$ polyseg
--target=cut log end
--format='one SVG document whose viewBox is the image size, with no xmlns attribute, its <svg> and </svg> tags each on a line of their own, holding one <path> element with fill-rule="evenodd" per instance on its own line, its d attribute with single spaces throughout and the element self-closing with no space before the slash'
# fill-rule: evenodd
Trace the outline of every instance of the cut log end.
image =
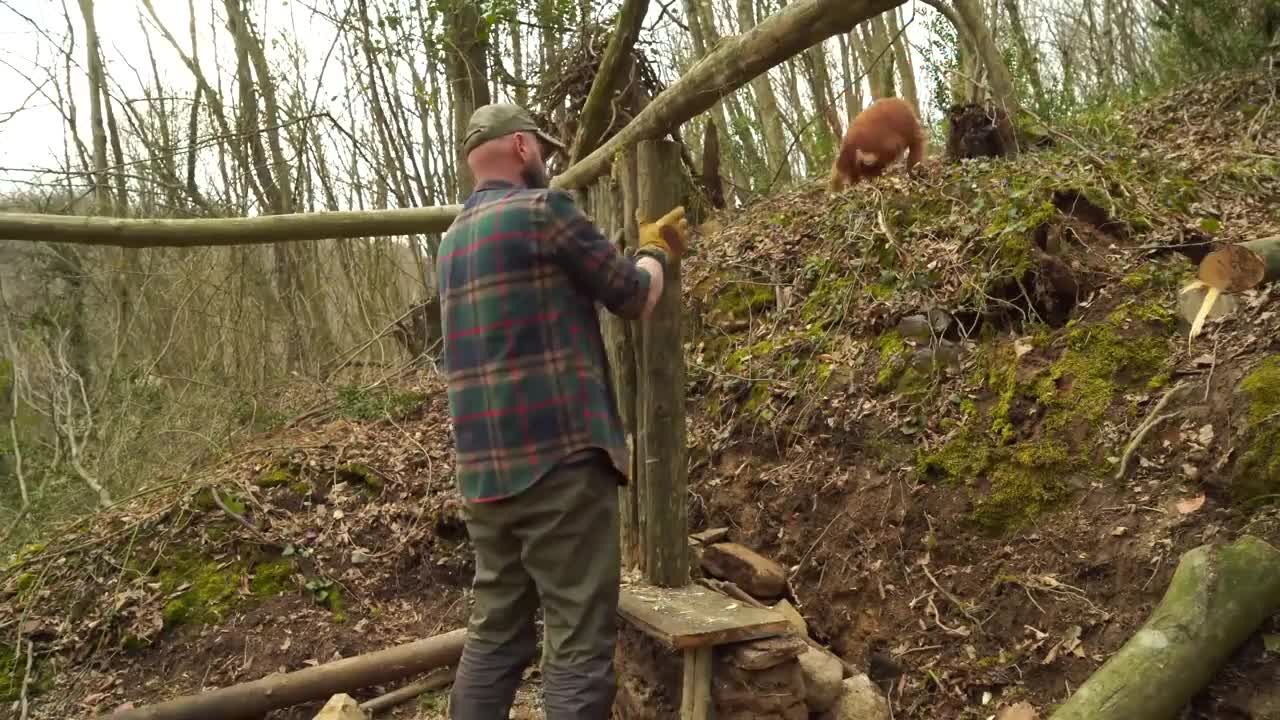
<svg viewBox="0 0 1280 720">
<path fill-rule="evenodd" d="M 1254 288 L 1263 282 L 1266 275 L 1266 264 L 1264 258 L 1258 253 L 1242 245 L 1227 245 L 1205 256 L 1199 265 L 1198 279 L 1206 285 L 1222 292 L 1235 293 Z"/>
</svg>

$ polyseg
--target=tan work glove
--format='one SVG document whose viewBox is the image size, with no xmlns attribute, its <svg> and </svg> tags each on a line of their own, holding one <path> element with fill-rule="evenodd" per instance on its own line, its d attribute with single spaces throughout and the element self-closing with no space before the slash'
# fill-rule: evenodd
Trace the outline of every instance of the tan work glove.
<svg viewBox="0 0 1280 720">
<path fill-rule="evenodd" d="M 636 210 L 636 219 L 639 224 L 639 246 L 636 254 L 648 254 L 659 255 L 662 260 L 677 260 L 683 256 L 687 248 L 687 241 L 689 226 L 684 216 L 685 210 L 683 206 L 677 206 L 661 218 L 651 223 L 642 222 L 640 211 Z"/>
</svg>

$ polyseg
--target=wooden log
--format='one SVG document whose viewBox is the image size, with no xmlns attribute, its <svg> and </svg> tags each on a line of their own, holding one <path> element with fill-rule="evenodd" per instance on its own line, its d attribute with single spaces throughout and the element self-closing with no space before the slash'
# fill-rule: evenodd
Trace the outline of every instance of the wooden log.
<svg viewBox="0 0 1280 720">
<path fill-rule="evenodd" d="M 1227 245 L 1207 254 L 1199 263 L 1197 280 L 1190 283 L 1180 291 L 1184 294 L 1194 292 L 1201 296 L 1199 310 L 1191 320 L 1190 338 L 1195 338 L 1216 307 L 1220 316 L 1229 310 L 1218 306 L 1220 295 L 1245 291 L 1280 279 L 1280 235 L 1240 243 Z"/>
<path fill-rule="evenodd" d="M 444 233 L 460 212 L 460 205 L 434 207 L 282 214 L 247 218 L 166 219 L 126 219 L 92 216 L 67 216 L 0 212 L 0 240 L 40 241 L 133 248 L 222 246 L 396 235 Z"/>
<path fill-rule="evenodd" d="M 642 140 L 659 138 L 714 106 L 715 102 L 744 85 L 750 80 L 828 38 L 848 32 L 857 24 L 882 12 L 903 4 L 904 0 L 795 0 L 745 33 L 725 39 L 665 91 L 661 93 L 625 127 L 599 148 L 551 180 L 552 187 L 567 189 L 585 186 L 607 171 L 617 152 Z M 678 168 L 671 176 L 678 176 Z"/>
<path fill-rule="evenodd" d="M 1202 690 L 1236 649 L 1270 616 L 1280 609 L 1280 551 L 1256 537 L 1246 535 L 1231 544 L 1198 546 L 1183 555 L 1163 599 L 1137 633 L 1050 716 L 1050 720 L 1173 720 L 1195 694 Z"/>
<path fill-rule="evenodd" d="M 410 684 L 359 704 L 360 709 L 371 716 L 414 699 L 426 693 L 446 687 L 454 681 L 456 673 L 456 668 L 442 668 L 422 679 Z"/>
<path fill-rule="evenodd" d="M 327 698 L 337 693 L 349 692 L 372 685 L 400 680 L 435 668 L 458 664 L 466 635 L 466 629 L 458 630 L 369 654 L 341 660 L 285 674 L 271 675 L 255 681 L 178 698 L 155 705 L 127 710 L 111 715 L 112 720 L 251 720 L 274 710 Z"/>
<path fill-rule="evenodd" d="M 685 402 L 685 367 L 681 321 L 681 270 L 679 260 L 672 260 L 664 270 L 663 293 L 649 317 L 641 322 L 641 361 L 638 385 L 642 456 L 641 483 L 639 487 L 643 577 L 648 583 L 662 587 L 679 587 L 689 583 L 687 460 Z M 655 221 L 678 204 L 680 185 L 672 179 L 680 177 L 679 145 L 669 140 L 642 141 L 637 148 L 638 215 L 646 222 Z"/>
<path fill-rule="evenodd" d="M 632 53 L 648 9 L 648 0 L 625 0 L 618 15 L 616 27 L 610 38 L 581 112 L 577 132 L 571 146 L 570 155 L 571 162 L 575 163 L 595 148 L 608 128 L 612 101 L 626 77 Z"/>
</svg>

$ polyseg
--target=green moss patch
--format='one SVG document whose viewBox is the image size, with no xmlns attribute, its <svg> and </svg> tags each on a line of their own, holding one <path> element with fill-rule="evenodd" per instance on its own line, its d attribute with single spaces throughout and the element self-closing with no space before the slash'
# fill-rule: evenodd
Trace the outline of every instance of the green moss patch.
<svg viewBox="0 0 1280 720">
<path fill-rule="evenodd" d="M 416 392 L 405 392 L 382 386 L 367 388 L 356 386 L 343 386 L 338 389 L 337 400 L 339 413 L 349 419 L 363 421 L 375 421 L 387 418 L 398 420 L 403 418 L 419 408 L 426 398 L 424 394 Z"/>
<path fill-rule="evenodd" d="M 186 624 L 216 624 L 222 621 L 236 601 L 240 580 L 244 573 L 243 564 L 236 562 L 225 565 L 213 560 L 184 555 L 176 559 L 172 565 L 162 570 L 159 579 L 162 592 L 173 595 L 163 609 L 164 626 L 168 628 Z"/>
<path fill-rule="evenodd" d="M 1280 500 L 1280 355 L 1272 355 L 1241 380 L 1240 389 L 1247 402 L 1247 424 L 1245 451 L 1239 462 L 1232 488 L 1232 498 L 1236 501 Z"/>
<path fill-rule="evenodd" d="M 360 486 L 366 490 L 372 492 L 380 491 L 384 486 L 384 482 L 381 476 L 370 466 L 360 463 L 347 463 L 336 467 L 336 474 L 339 481 Z"/>
<path fill-rule="evenodd" d="M 295 481 L 299 474 L 299 469 L 296 464 L 286 461 L 278 461 L 268 466 L 254 482 L 256 486 L 264 488 L 272 488 L 287 485 Z"/>
</svg>

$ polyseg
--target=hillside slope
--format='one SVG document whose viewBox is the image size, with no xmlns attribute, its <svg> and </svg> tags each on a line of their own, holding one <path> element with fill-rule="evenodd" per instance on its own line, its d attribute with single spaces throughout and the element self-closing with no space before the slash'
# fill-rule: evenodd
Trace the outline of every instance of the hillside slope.
<svg viewBox="0 0 1280 720">
<path fill-rule="evenodd" d="M 1051 132 L 1053 145 L 1016 158 L 948 165 L 932 158 L 914 178 L 896 173 L 828 198 L 818 180 L 721 219 L 686 265 L 691 516 L 695 529 L 728 526 L 732 538 L 792 568 L 792 590 L 813 633 L 889 688 L 896 718 L 988 718 L 999 703 L 1027 698 L 1042 708 L 1063 698 L 1128 637 L 1161 595 L 1181 551 L 1247 531 L 1280 542 L 1280 341 L 1280 300 L 1272 287 L 1241 297 L 1240 309 L 1188 344 L 1176 294 L 1195 267 L 1181 254 L 1150 249 L 1175 242 L 1240 241 L 1280 233 L 1280 117 L 1274 76 L 1224 78 Z M 10 558 L 0 578 L 0 700 L 13 700 L 26 672 L 16 639 L 33 643 L 32 718 L 77 718 L 352 655 L 463 625 L 472 566 L 453 490 L 446 402 L 440 379 L 428 373 L 371 388 L 312 389 L 329 407 L 259 439 L 194 478 L 180 478 Z M 1195 717 L 1280 718 L 1280 665 L 1257 636 L 1196 702 Z M 1129 437 L 1171 391 L 1167 418 L 1148 435 L 1119 481 L 1114 477 Z M 395 716 L 439 717 L 439 695 Z M 273 714 L 273 718 L 310 718 L 315 706 Z"/>
</svg>

